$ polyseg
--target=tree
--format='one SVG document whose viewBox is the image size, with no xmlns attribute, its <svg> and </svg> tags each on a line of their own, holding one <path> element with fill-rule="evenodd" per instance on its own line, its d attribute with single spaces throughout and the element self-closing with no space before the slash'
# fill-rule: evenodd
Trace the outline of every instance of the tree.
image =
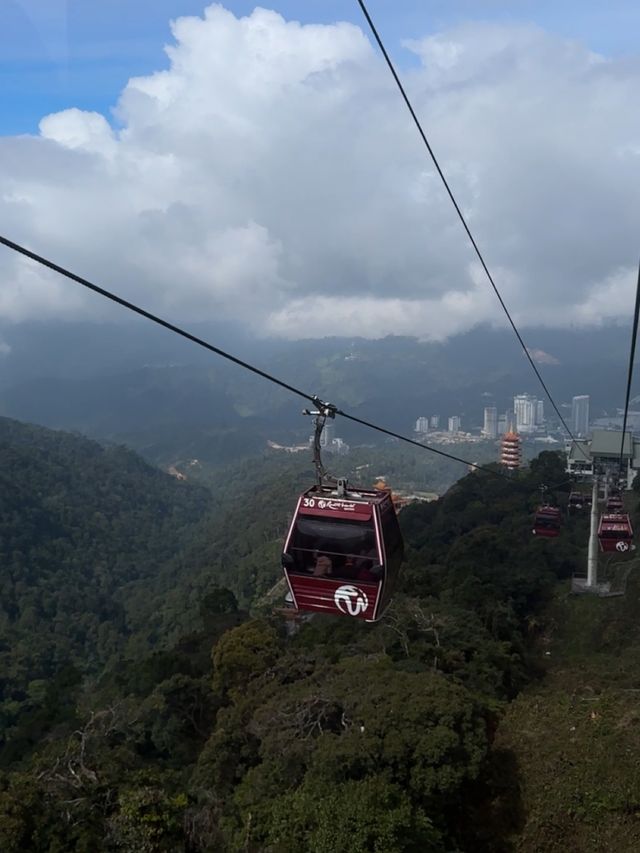
<svg viewBox="0 0 640 853">
<path fill-rule="evenodd" d="M 355 813 L 360 804 L 370 816 L 376 800 L 372 792 L 385 782 L 384 797 L 392 810 L 398 809 L 389 826 L 382 822 L 375 831 L 378 845 L 396 824 L 410 823 L 416 829 L 416 851 L 427 836 L 435 844 L 440 831 L 445 837 L 455 834 L 455 828 L 446 825 L 445 808 L 454 804 L 464 809 L 463 786 L 476 778 L 488 749 L 487 711 L 469 692 L 436 673 L 409 673 L 396 670 L 388 660 L 367 661 L 357 656 L 317 672 L 306 679 L 272 692 L 267 701 L 256 709 L 247 727 L 258 740 L 260 761 L 248 770 L 235 791 L 238 833 L 247 832 L 258 845 L 280 833 L 289 807 L 293 809 L 290 828 L 292 837 L 304 841 L 297 849 L 322 849 L 309 847 L 327 831 L 330 809 L 318 818 L 318 806 L 311 808 L 318 791 L 342 791 L 352 799 L 340 811 L 343 830 L 342 849 L 346 849 L 348 834 L 365 820 Z M 274 811 L 270 804 L 273 799 L 280 803 Z"/>
<path fill-rule="evenodd" d="M 324 786 L 312 782 L 279 797 L 273 804 L 273 816 L 266 841 L 282 853 L 297 853 L 302 850 L 314 853 L 441 853 L 447 851 L 442 836 L 420 807 L 415 806 L 406 792 L 383 776 L 374 776 L 359 780 L 352 780 L 333 786 Z"/>
<path fill-rule="evenodd" d="M 212 657 L 214 669 L 213 685 L 215 690 L 225 692 L 243 690 L 249 680 L 258 676 L 275 663 L 282 649 L 282 644 L 275 630 L 266 620 L 256 619 L 245 623 L 225 633 L 218 643 L 214 646 Z"/>
</svg>

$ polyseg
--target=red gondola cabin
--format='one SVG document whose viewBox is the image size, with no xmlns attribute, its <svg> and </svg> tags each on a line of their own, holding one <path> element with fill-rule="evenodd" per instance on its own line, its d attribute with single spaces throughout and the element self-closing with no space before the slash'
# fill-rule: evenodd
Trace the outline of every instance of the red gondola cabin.
<svg viewBox="0 0 640 853">
<path fill-rule="evenodd" d="M 578 491 L 574 491 L 570 493 L 568 500 L 568 510 L 580 510 L 589 508 L 592 503 L 592 495 Z"/>
<path fill-rule="evenodd" d="M 600 518 L 598 533 L 599 546 L 601 551 L 607 552 L 611 552 L 615 551 L 624 553 L 632 549 L 633 530 L 631 524 L 628 514 L 622 513 L 616 513 L 614 514 L 603 514 Z"/>
<path fill-rule="evenodd" d="M 559 508 L 546 505 L 538 507 L 535 515 L 533 525 L 533 534 L 544 538 L 554 538 L 558 536 L 560 532 L 561 518 L 561 512 Z"/>
<path fill-rule="evenodd" d="M 608 498 L 606 505 L 606 511 L 609 513 L 624 513 L 624 506 L 622 498 L 618 495 L 613 495 Z"/>
<path fill-rule="evenodd" d="M 356 617 L 370 622 L 379 620 L 391 601 L 403 556 L 403 542 L 390 492 L 386 490 L 369 490 L 350 488 L 341 496 L 333 487 L 315 485 L 300 496 L 284 546 L 282 561 L 294 608 L 298 610 Z"/>
</svg>

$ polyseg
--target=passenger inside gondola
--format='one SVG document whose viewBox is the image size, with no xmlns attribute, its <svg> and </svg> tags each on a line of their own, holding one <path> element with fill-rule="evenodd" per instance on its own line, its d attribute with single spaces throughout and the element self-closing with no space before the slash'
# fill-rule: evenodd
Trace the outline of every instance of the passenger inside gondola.
<svg viewBox="0 0 640 853">
<path fill-rule="evenodd" d="M 311 573 L 315 576 L 327 576 L 333 574 L 333 564 L 331 558 L 326 554 L 318 553 Z"/>
<path fill-rule="evenodd" d="M 297 522 L 288 550 L 292 558 L 292 564 L 289 570 L 295 573 L 308 574 L 318 577 L 330 577 L 338 579 L 380 581 L 382 572 L 381 561 L 376 547 L 374 530 L 369 524 L 333 519 L 301 518 Z"/>
</svg>

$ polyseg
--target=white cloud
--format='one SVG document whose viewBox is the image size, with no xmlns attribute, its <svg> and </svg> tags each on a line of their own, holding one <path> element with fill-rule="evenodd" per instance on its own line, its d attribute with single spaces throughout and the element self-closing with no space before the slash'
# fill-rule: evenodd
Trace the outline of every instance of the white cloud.
<svg viewBox="0 0 640 853">
<path fill-rule="evenodd" d="M 117 106 L 118 130 L 99 114 L 72 109 L 42 118 L 39 136 L 0 139 L 0 224 L 10 237 L 145 306 L 184 321 L 211 317 L 239 319 L 262 333 L 293 337 L 335 333 L 376 336 L 396 332 L 440 339 L 485 320 L 501 322 L 500 309 L 383 64 L 360 29 L 350 24 L 302 26 L 261 8 L 241 20 L 216 4 L 201 17 L 176 20 L 168 70 L 129 81 Z M 407 85 L 437 154 L 510 308 L 520 325 L 586 323 L 628 316 L 632 308 L 632 266 L 637 252 L 640 115 L 635 106 L 640 77 L 638 60 L 606 61 L 579 44 L 554 37 L 534 27 L 469 24 L 409 44 L 422 64 L 407 76 Z M 2 251 L 0 261 L 0 318 L 75 316 L 102 311 L 95 297 Z"/>
<path fill-rule="evenodd" d="M 603 280 L 593 285 L 587 293 L 585 301 L 578 307 L 576 314 L 578 323 L 586 325 L 596 325 L 618 318 L 621 314 L 630 318 L 633 312 L 634 298 L 637 274 L 637 270 L 633 268 L 621 268 L 613 272 Z"/>
</svg>

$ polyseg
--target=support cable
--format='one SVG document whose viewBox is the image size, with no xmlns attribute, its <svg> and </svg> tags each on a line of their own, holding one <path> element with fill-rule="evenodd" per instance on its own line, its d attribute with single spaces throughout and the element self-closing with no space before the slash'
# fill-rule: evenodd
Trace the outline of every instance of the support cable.
<svg viewBox="0 0 640 853">
<path fill-rule="evenodd" d="M 402 435 L 383 427 L 377 425 L 338 409 L 335 413 L 346 419 L 396 439 L 455 461 L 462 462 L 471 468 L 498 476 L 513 483 L 512 478 L 500 471 L 495 470 L 479 464 L 470 462 L 454 455 L 434 448 Z"/>
<path fill-rule="evenodd" d="M 634 366 L 637 335 L 640 312 L 640 262 L 639 262 L 634 313 L 634 317 L 631 340 L 626 393 L 619 461 L 619 471 L 618 476 L 621 480 L 622 474 L 625 433 L 626 429 Z M 633 453 L 633 446 L 630 451 Z"/>
<path fill-rule="evenodd" d="M 144 309 L 108 290 L 103 288 L 1 235 L 0 244 L 26 257 L 119 305 L 155 323 L 261 377 L 313 403 L 318 410 L 331 410 L 345 418 L 369 428 L 413 445 L 439 456 L 461 463 L 477 470 L 482 470 L 495 476 L 511 479 L 501 472 L 469 461 L 454 455 L 423 444 L 337 409 L 331 404 L 325 403 L 316 395 L 309 394 L 207 342 L 176 325 Z"/>
<path fill-rule="evenodd" d="M 0 243 L 47 268 L 104 297 L 208 350 L 301 397 L 315 403 L 315 397 L 306 393 L 260 369 L 232 355 L 162 318 L 142 308 L 72 272 L 12 241 L 0 234 Z"/>
<path fill-rule="evenodd" d="M 476 241 L 456 200 L 407 94 L 402 83 L 363 0 L 357 1 L 373 35 L 394 79 L 441 180 L 484 271 L 513 331 L 516 336 L 529 363 L 561 423 L 574 444 L 581 449 L 587 459 L 586 453 L 573 435 L 553 398 L 524 341 L 505 303 Z"/>
</svg>

